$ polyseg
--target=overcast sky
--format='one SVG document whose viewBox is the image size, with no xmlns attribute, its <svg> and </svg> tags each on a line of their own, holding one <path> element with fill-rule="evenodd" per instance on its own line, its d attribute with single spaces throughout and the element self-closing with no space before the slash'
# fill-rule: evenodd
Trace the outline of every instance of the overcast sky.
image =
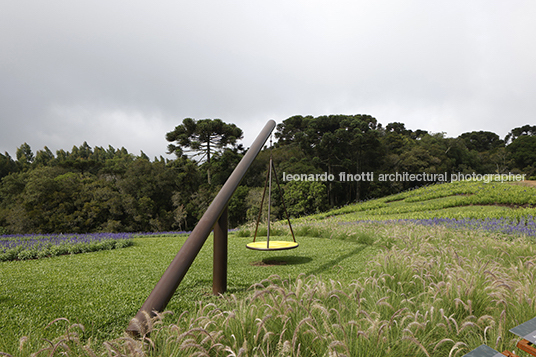
<svg viewBox="0 0 536 357">
<path fill-rule="evenodd" d="M 385 126 L 391 122 L 404 122 L 407 128 L 446 133 L 449 138 L 465 132 L 482 130 L 496 132 L 502 139 L 512 128 L 536 122 L 536 0 L 386 0 L 354 1 L 282 0 L 111 1 L 1 0 L 0 7 L 0 152 L 8 151 L 14 158 L 18 146 L 27 141 L 35 153 L 46 145 L 54 152 L 87 142 L 91 146 L 124 147 L 138 156 L 141 150 L 151 157 L 165 155 L 167 144 L 165 134 L 188 117 L 197 119 L 217 118 L 234 123 L 244 130 L 244 146 L 249 146 L 268 119 L 279 122 L 293 115 L 370 114 Z"/>
</svg>

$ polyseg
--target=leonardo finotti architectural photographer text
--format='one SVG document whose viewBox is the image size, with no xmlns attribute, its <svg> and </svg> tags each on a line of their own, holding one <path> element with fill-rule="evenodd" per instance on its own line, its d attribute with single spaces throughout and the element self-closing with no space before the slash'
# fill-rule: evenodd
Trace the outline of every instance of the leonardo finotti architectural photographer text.
<svg viewBox="0 0 536 357">
<path fill-rule="evenodd" d="M 353 174 L 341 172 L 337 175 L 325 173 L 319 174 L 291 174 L 283 172 L 283 181 L 320 181 L 324 182 L 329 181 L 331 182 L 338 178 L 337 182 L 354 182 L 358 181 L 369 182 L 377 180 L 383 182 L 387 181 L 410 182 L 445 182 L 468 181 L 482 181 L 486 183 L 492 182 L 525 181 L 525 174 L 478 174 L 474 173 L 470 174 L 458 173 L 449 175 L 447 172 L 439 174 L 422 173 L 416 174 L 405 172 L 401 173 L 397 172 L 389 174 L 379 174 L 377 175 L 373 172 L 365 172 L 358 174 Z"/>
</svg>

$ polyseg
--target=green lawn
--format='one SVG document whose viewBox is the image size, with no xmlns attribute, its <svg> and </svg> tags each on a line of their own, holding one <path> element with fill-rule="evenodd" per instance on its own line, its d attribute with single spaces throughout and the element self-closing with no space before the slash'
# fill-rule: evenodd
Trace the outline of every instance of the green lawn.
<svg viewBox="0 0 536 357">
<path fill-rule="evenodd" d="M 155 238 L 135 238 L 133 247 L 87 254 L 68 255 L 40 260 L 0 262 L 0 308 L 3 313 L 0 319 L 0 351 L 14 351 L 21 336 L 33 336 L 32 341 L 41 344 L 40 337 L 51 338 L 59 333 L 55 328 L 43 329 L 47 324 L 56 318 L 63 317 L 86 326 L 86 336 L 101 340 L 115 338 L 121 335 L 187 237 L 168 236 Z M 238 238 L 231 234 L 229 242 L 228 271 L 228 292 L 244 296 L 250 286 L 274 274 L 294 279 L 301 273 L 348 281 L 355 278 L 362 272 L 367 259 L 375 249 L 352 241 L 299 237 L 299 248 L 291 251 L 263 252 L 249 250 L 245 246 L 250 238 Z M 194 310 L 197 300 L 219 300 L 210 296 L 212 291 L 212 239 L 210 236 L 167 308 L 173 311 Z M 264 261 L 284 261 L 285 265 L 269 265 L 255 264 Z"/>
</svg>

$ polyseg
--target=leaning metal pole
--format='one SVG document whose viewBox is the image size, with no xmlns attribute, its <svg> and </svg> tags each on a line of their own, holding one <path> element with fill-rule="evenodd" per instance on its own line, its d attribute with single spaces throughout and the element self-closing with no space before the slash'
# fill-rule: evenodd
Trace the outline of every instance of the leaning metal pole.
<svg viewBox="0 0 536 357">
<path fill-rule="evenodd" d="M 270 120 L 262 130 L 219 192 L 164 273 L 149 296 L 127 328 L 128 332 L 134 334 L 142 334 L 147 324 L 147 317 L 151 317 L 155 316 L 154 312 L 162 312 L 168 303 L 204 244 L 213 228 L 226 208 L 229 201 L 250 166 L 263 147 L 266 141 L 275 127 L 275 121 Z"/>
</svg>

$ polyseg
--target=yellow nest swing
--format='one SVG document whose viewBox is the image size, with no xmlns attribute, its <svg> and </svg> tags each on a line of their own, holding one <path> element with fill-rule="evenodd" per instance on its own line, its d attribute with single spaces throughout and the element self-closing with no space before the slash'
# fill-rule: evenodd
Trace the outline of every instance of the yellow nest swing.
<svg viewBox="0 0 536 357">
<path fill-rule="evenodd" d="M 290 221 L 288 213 L 286 208 L 274 165 L 273 164 L 272 155 L 270 158 L 269 169 L 267 175 L 259 212 L 257 220 L 253 242 L 246 244 L 246 247 L 253 250 L 267 251 L 286 250 L 293 249 L 298 247 Z M 282 201 L 290 231 L 292 235 L 293 241 L 270 241 L 270 218 L 271 196 L 271 174 L 273 169 L 274 174 Z M 268 204 L 267 237 L 266 241 L 256 241 L 258 228 L 262 212 L 265 195 L 267 186 L 268 186 Z"/>
</svg>

